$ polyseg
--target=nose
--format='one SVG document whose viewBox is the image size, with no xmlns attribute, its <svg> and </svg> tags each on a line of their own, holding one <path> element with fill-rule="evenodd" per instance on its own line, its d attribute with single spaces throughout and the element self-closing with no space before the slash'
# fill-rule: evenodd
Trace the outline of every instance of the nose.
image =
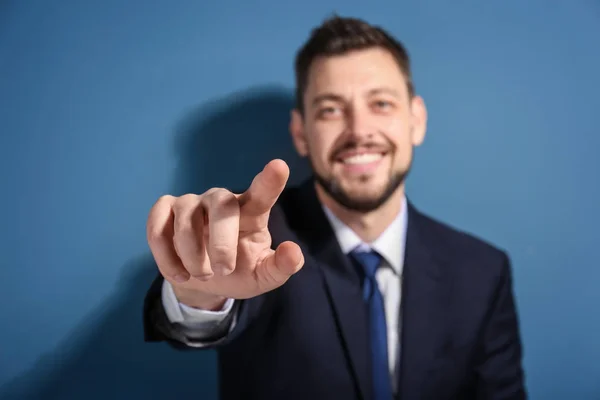
<svg viewBox="0 0 600 400">
<path fill-rule="evenodd" d="M 368 110 L 358 106 L 354 106 L 349 111 L 347 115 L 348 121 L 348 126 L 349 134 L 358 140 L 370 138 L 374 135 L 374 128 Z"/>
</svg>

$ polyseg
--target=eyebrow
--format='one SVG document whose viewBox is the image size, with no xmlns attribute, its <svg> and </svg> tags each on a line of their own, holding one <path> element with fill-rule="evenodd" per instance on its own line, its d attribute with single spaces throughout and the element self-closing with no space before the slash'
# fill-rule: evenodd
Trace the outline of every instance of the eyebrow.
<svg viewBox="0 0 600 400">
<path fill-rule="evenodd" d="M 328 101 L 341 102 L 344 100 L 342 96 L 334 94 L 335 93 L 324 93 L 319 95 L 314 98 L 312 103 L 313 107 L 324 101 Z"/>
<path fill-rule="evenodd" d="M 395 89 L 388 87 L 378 87 L 372 89 L 367 92 L 367 96 L 371 96 L 379 94 L 387 94 L 392 96 L 398 99 L 402 99 L 402 94 Z M 332 93 L 324 93 L 315 97 L 312 103 L 313 107 L 324 101 L 344 102 L 343 96 Z"/>
<path fill-rule="evenodd" d="M 402 94 L 397 90 L 393 88 L 389 87 L 378 87 L 380 88 L 375 88 L 370 90 L 368 93 L 369 96 L 382 93 L 391 95 L 396 98 L 401 99 L 402 98 Z"/>
</svg>

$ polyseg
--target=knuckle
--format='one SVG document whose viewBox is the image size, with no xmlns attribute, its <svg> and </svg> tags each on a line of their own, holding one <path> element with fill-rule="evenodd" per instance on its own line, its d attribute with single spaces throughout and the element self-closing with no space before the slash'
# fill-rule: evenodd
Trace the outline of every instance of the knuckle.
<svg viewBox="0 0 600 400">
<path fill-rule="evenodd" d="M 222 245 L 213 245 L 209 250 L 209 256 L 211 267 L 214 267 L 220 270 L 230 271 L 234 269 L 236 256 L 235 253 L 230 246 Z"/>
<path fill-rule="evenodd" d="M 175 266 L 169 264 L 161 263 L 157 263 L 158 269 L 162 275 L 166 278 L 168 278 L 179 273 L 180 273 L 180 269 Z"/>
<path fill-rule="evenodd" d="M 221 187 L 212 187 L 203 193 L 204 196 L 208 196 L 213 194 L 214 192 L 222 190 L 227 190 Z"/>
<path fill-rule="evenodd" d="M 194 226 L 191 219 L 182 217 L 177 219 L 175 226 L 175 236 L 185 235 L 186 236 L 194 233 Z"/>
<path fill-rule="evenodd" d="M 185 201 L 189 200 L 193 200 L 197 198 L 198 196 L 197 194 L 191 193 L 187 193 L 182 195 L 177 199 L 181 200 L 185 200 Z"/>
<path fill-rule="evenodd" d="M 175 234 L 188 234 L 194 232 L 196 229 L 196 221 L 194 220 L 197 209 L 197 195 L 185 195 L 180 198 L 174 206 Z"/>
<path fill-rule="evenodd" d="M 147 233 L 147 239 L 150 244 L 153 244 L 160 240 L 162 240 L 163 236 L 164 236 L 162 231 L 156 224 L 150 223 L 148 224 Z"/>
<path fill-rule="evenodd" d="M 158 206 L 158 204 L 162 205 L 166 204 L 170 204 L 176 199 L 174 196 L 167 194 L 159 197 L 156 203 Z"/>
<path fill-rule="evenodd" d="M 175 198 L 170 195 L 163 195 L 156 201 L 150 209 L 148 214 L 147 225 L 147 229 L 149 230 L 157 224 L 157 219 L 159 219 L 161 214 L 163 213 L 165 209 L 171 209 L 171 208 L 175 202 Z"/>
<path fill-rule="evenodd" d="M 146 230 L 146 235 L 147 241 L 151 244 L 153 244 L 163 239 L 164 239 L 165 235 L 164 231 L 161 225 L 156 221 L 150 218 L 147 223 Z"/>
<path fill-rule="evenodd" d="M 191 259 L 181 260 L 184 267 L 190 275 L 196 278 L 209 277 L 213 275 L 213 272 L 210 265 L 204 256 L 199 254 Z"/>
<path fill-rule="evenodd" d="M 194 194 L 185 194 L 175 199 L 174 209 L 175 209 L 180 212 L 183 210 L 189 209 L 191 207 L 196 203 L 199 196 Z"/>
<path fill-rule="evenodd" d="M 182 263 L 185 269 L 192 275 L 200 275 L 204 274 L 208 271 L 207 270 L 205 263 L 201 262 L 198 260 L 192 260 L 194 261 L 187 260 L 183 261 L 182 259 Z"/>
<path fill-rule="evenodd" d="M 206 280 L 214 276 L 214 273 L 210 267 L 202 267 L 200 268 L 192 269 L 189 271 L 191 276 L 192 276 L 197 279 L 201 279 Z"/>
<path fill-rule="evenodd" d="M 237 199 L 235 195 L 230 191 L 225 189 L 220 188 L 214 190 L 209 196 L 210 204 L 215 207 L 221 207 L 230 206 L 237 203 Z"/>
<path fill-rule="evenodd" d="M 232 260 L 235 251 L 231 246 L 223 244 L 214 244 L 210 246 L 209 251 L 213 257 L 217 257 L 220 259 L 227 259 L 231 258 Z"/>
</svg>

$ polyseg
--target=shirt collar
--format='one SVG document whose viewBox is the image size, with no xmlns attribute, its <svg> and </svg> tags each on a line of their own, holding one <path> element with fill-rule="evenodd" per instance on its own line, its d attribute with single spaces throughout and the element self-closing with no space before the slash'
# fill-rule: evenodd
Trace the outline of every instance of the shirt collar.
<svg viewBox="0 0 600 400">
<path fill-rule="evenodd" d="M 334 231 L 341 248 L 344 254 L 348 254 L 352 251 L 358 248 L 366 250 L 375 250 L 383 257 L 392 268 L 396 274 L 401 275 L 404 262 L 405 244 L 408 215 L 406 197 L 403 197 L 401 211 L 381 235 L 371 243 L 365 243 L 358 237 L 354 231 L 335 216 L 327 207 L 323 206 L 324 211 Z"/>
</svg>

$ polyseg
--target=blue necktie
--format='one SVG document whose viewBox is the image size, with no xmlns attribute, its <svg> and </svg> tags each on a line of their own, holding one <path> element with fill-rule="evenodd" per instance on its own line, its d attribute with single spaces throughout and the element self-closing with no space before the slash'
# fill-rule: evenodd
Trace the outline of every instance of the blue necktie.
<svg viewBox="0 0 600 400">
<path fill-rule="evenodd" d="M 392 400 L 392 393 L 388 362 L 388 355 L 386 321 L 383 298 L 379 289 L 375 275 L 382 259 L 380 255 L 373 251 L 366 252 L 353 251 L 352 256 L 362 268 L 364 273 L 363 292 L 363 297 L 368 306 L 369 332 L 371 348 L 372 372 L 373 390 L 374 400 Z"/>
</svg>

